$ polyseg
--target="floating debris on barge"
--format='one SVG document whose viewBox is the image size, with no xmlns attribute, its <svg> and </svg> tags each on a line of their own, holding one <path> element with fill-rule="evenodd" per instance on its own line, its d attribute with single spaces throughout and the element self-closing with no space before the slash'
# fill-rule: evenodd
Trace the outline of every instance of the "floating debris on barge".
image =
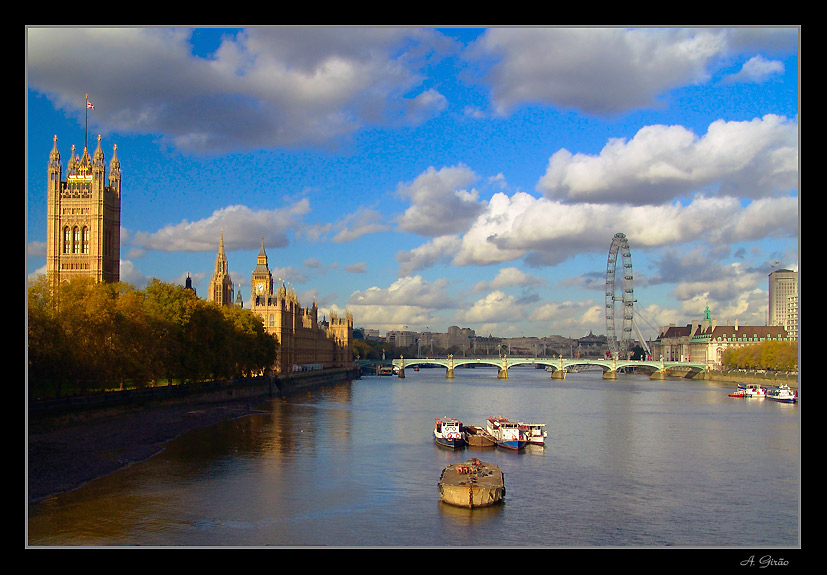
<svg viewBox="0 0 827 575">
<path fill-rule="evenodd" d="M 447 504 L 469 508 L 483 507 L 493 505 L 501 502 L 505 494 L 504 477 L 500 468 L 492 464 L 483 462 L 475 457 L 465 462 L 450 465 L 443 470 L 438 485 L 441 501 Z"/>
</svg>

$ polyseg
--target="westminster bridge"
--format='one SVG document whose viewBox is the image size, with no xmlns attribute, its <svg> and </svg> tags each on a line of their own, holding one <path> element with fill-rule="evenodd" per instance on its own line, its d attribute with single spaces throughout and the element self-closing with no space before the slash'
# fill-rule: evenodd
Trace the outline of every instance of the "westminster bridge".
<svg viewBox="0 0 827 575">
<path fill-rule="evenodd" d="M 603 379 L 616 379 L 618 372 L 632 370 L 639 372 L 648 373 L 651 379 L 663 379 L 671 374 L 687 377 L 693 377 L 708 370 L 706 363 L 656 360 L 640 360 L 609 358 L 605 359 L 505 357 L 488 357 L 458 358 L 450 355 L 443 358 L 411 359 L 402 357 L 391 361 L 400 378 L 405 378 L 405 368 L 420 366 L 440 366 L 446 368 L 446 378 L 454 378 L 454 368 L 493 366 L 498 369 L 498 379 L 508 379 L 508 369 L 517 366 L 526 366 L 547 368 L 553 379 L 565 379 L 567 372 L 574 368 L 597 366 L 603 371 Z"/>
</svg>

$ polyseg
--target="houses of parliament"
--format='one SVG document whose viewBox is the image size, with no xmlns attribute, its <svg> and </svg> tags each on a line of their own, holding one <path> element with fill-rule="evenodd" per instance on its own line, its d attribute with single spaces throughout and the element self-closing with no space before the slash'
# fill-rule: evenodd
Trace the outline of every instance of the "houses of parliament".
<svg viewBox="0 0 827 575">
<path fill-rule="evenodd" d="M 73 145 L 64 180 L 56 135 L 48 163 L 47 216 L 47 278 L 53 285 L 79 277 L 90 277 L 99 282 L 119 282 L 120 273 L 121 170 L 115 146 L 107 177 L 105 159 L 99 135 L 94 155 L 90 156 L 86 147 L 79 156 Z M 263 241 L 251 277 L 250 310 L 261 318 L 266 332 L 274 336 L 277 342 L 273 371 L 282 374 L 310 369 L 348 367 L 352 365 L 353 319 L 349 311 L 344 318 L 332 313 L 320 322 L 316 302 L 307 308 L 301 306 L 294 291 L 274 282 Z M 209 283 L 207 299 L 218 305 L 243 307 L 240 290 L 237 301 L 233 301 L 234 287 L 230 274 L 221 231 L 214 272 Z"/>
</svg>

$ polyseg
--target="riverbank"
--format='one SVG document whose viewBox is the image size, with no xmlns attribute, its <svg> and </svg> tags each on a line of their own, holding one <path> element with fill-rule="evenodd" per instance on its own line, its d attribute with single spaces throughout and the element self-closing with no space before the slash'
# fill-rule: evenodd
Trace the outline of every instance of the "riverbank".
<svg viewBox="0 0 827 575">
<path fill-rule="evenodd" d="M 776 377 L 753 373 L 744 373 L 746 374 L 733 373 L 709 372 L 705 378 L 707 381 L 711 381 L 736 383 L 751 383 L 760 385 L 764 387 L 777 387 L 783 384 L 787 384 L 793 390 L 798 391 L 799 385 L 798 377 Z"/>
<path fill-rule="evenodd" d="M 166 442 L 188 431 L 256 413 L 258 404 L 242 399 L 233 399 L 225 402 L 169 404 L 140 408 L 99 417 L 67 419 L 38 419 L 28 423 L 27 497 L 30 503 L 51 495 L 75 489 L 89 481 L 107 475 L 132 463 L 142 461 L 160 452 Z"/>
<path fill-rule="evenodd" d="M 84 402 L 78 399 L 70 404 L 54 405 L 47 407 L 30 405 L 27 420 L 27 498 L 30 503 L 55 494 L 75 489 L 87 482 L 109 474 L 133 463 L 145 460 L 161 451 L 167 442 L 188 431 L 261 412 L 266 402 L 276 397 L 327 384 L 342 383 L 358 376 L 358 372 L 346 370 L 333 370 L 291 376 L 255 385 L 211 386 L 199 391 L 171 390 L 160 397 L 149 399 L 142 395 L 124 401 Z"/>
</svg>

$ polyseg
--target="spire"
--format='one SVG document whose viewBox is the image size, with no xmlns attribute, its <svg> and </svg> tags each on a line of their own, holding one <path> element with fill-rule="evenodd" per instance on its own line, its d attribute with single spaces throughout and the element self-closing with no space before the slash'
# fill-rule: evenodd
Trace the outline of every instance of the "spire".
<svg viewBox="0 0 827 575">
<path fill-rule="evenodd" d="M 103 165 L 104 159 L 104 154 L 101 147 L 101 135 L 99 134 L 97 138 L 97 147 L 95 151 L 93 156 L 95 165 Z"/>
<path fill-rule="evenodd" d="M 113 155 L 112 159 L 110 163 L 110 170 L 112 171 L 119 170 L 120 166 L 120 164 L 119 160 L 117 156 L 117 144 L 115 144 L 113 148 Z"/>
<path fill-rule="evenodd" d="M 222 227 L 220 234 L 220 238 L 219 249 L 216 259 L 215 270 L 216 274 L 226 274 L 228 269 L 228 265 L 226 256 L 224 248 L 223 229 Z"/>
<path fill-rule="evenodd" d="M 255 271 L 264 272 L 269 271 L 268 262 L 268 258 L 265 250 L 264 243 L 264 234 L 262 234 L 261 245 L 260 250 L 257 257 L 257 265 Z"/>
<path fill-rule="evenodd" d="M 59 163 L 60 159 L 60 154 L 57 145 L 57 135 L 54 135 L 54 141 L 53 148 L 50 154 L 50 161 L 53 163 Z"/>
</svg>

